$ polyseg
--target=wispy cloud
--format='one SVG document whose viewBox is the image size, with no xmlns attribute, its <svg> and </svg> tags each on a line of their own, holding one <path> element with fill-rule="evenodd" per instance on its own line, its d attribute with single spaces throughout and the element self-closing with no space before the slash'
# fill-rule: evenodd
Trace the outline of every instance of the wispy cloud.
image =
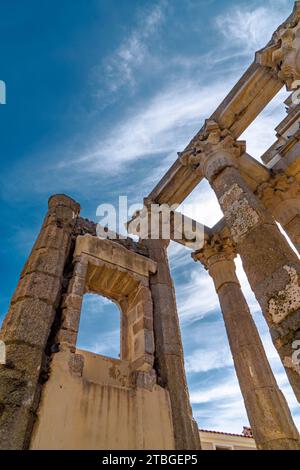
<svg viewBox="0 0 300 470">
<path fill-rule="evenodd" d="M 139 69 L 144 66 L 146 61 L 149 61 L 152 54 L 150 46 L 165 18 L 165 14 L 164 10 L 166 5 L 166 0 L 155 5 L 150 9 L 144 8 L 139 15 L 139 20 L 136 28 L 130 31 L 129 34 L 111 55 L 104 60 L 101 66 L 97 68 L 96 72 L 102 77 L 102 87 L 98 92 L 102 99 L 104 93 L 115 93 L 125 86 L 130 88 L 134 88 L 137 81 Z"/>
<path fill-rule="evenodd" d="M 186 355 L 185 361 L 187 373 L 190 374 L 198 374 L 204 372 L 213 371 L 217 369 L 224 370 L 229 367 L 232 368 L 233 362 L 228 342 L 226 336 L 225 327 L 222 318 L 221 312 L 218 313 L 220 314 L 213 318 L 207 318 L 197 323 L 190 332 L 190 343 L 196 346 L 191 353 Z"/>
<path fill-rule="evenodd" d="M 200 264 L 195 265 L 195 267 L 187 267 L 185 274 L 187 279 L 182 278 L 178 279 L 177 296 L 177 300 L 181 323 L 184 325 L 189 324 L 200 319 L 205 318 L 215 312 L 219 307 L 217 295 L 215 291 L 212 279 L 209 276 L 203 269 Z"/>
<path fill-rule="evenodd" d="M 204 120 L 214 109 L 230 88 L 231 83 L 217 82 L 213 84 L 213 94 L 210 86 L 191 81 L 187 82 L 183 81 L 176 85 L 172 84 L 154 95 L 148 102 L 138 105 L 115 126 L 105 139 L 98 140 L 91 142 L 89 151 L 77 160 L 65 161 L 66 165 L 80 164 L 88 171 L 93 172 L 99 170 L 107 172 L 116 171 L 133 160 L 158 155 L 166 155 L 173 151 L 175 160 L 177 150 L 182 150 L 195 133 L 202 125 Z"/>
<path fill-rule="evenodd" d="M 90 351 L 96 354 L 106 355 L 112 357 L 119 358 L 120 350 L 119 344 L 120 344 L 120 329 L 116 329 L 103 333 L 104 334 L 99 334 L 94 337 L 92 341 L 87 341 L 79 340 L 78 344 L 78 348 L 85 350 Z"/>
<path fill-rule="evenodd" d="M 291 2 L 279 0 L 258 5 L 252 1 L 242 8 L 236 5 L 229 10 L 225 10 L 212 22 L 224 41 L 212 42 L 212 51 L 201 48 L 202 37 L 195 34 L 195 42 L 199 40 L 199 48 L 169 49 L 162 51 L 159 46 L 160 35 L 169 19 L 166 13 L 167 2 L 158 2 L 148 10 L 141 10 L 135 26 L 127 30 L 121 43 L 95 68 L 91 95 L 98 95 L 105 104 L 118 101 L 114 114 L 97 113 L 100 100 L 95 100 L 95 121 L 91 130 L 85 130 L 79 141 L 64 142 L 64 136 L 59 140 L 57 148 L 38 148 L 30 161 L 22 160 L 22 168 L 14 169 L 13 175 L 3 177 L 2 191 L 8 199 L 14 194 L 24 199 L 24 192 L 40 194 L 59 191 L 74 191 L 87 202 L 90 188 L 99 185 L 101 195 L 104 187 L 114 194 L 119 191 L 119 181 L 130 191 L 145 195 L 145 188 L 151 187 L 176 158 L 176 152 L 182 150 L 238 80 L 242 71 L 251 60 L 255 51 L 266 44 L 274 30 L 291 11 Z M 247 419 L 233 365 L 218 300 L 212 280 L 200 264 L 192 262 L 190 251 L 172 242 L 170 249 L 170 259 L 176 287 L 177 299 L 186 352 L 186 361 L 194 413 L 202 427 L 236 432 L 240 432 Z M 108 301 L 88 299 L 86 305 L 90 329 L 84 330 L 78 345 L 100 354 L 117 355 L 121 331 L 105 316 Z M 284 92 L 278 96 L 245 133 L 249 153 L 258 158 L 275 139 L 274 127 L 284 117 Z M 262 335 L 266 350 L 281 386 L 292 408 L 296 410 L 295 400 L 271 340 L 257 303 L 238 260 L 238 273 L 244 293 Z M 216 197 L 204 181 L 185 202 L 192 205 L 183 207 L 184 213 L 209 226 L 213 226 L 222 215 Z M 136 178 L 136 168 L 141 161 L 144 169 L 141 179 Z M 121 106 L 119 102 L 121 95 L 135 97 Z M 134 95 L 142 82 L 147 92 Z M 155 85 L 149 84 L 149 76 L 157 72 Z M 197 12 L 201 12 L 201 2 L 196 1 Z M 211 383 L 206 382 L 209 375 Z"/>
<path fill-rule="evenodd" d="M 213 401 L 221 401 L 225 399 L 239 397 L 240 395 L 240 390 L 237 381 L 231 379 L 217 385 L 209 388 L 205 386 L 206 388 L 191 392 L 191 403 L 196 404 L 207 403 Z"/>
<path fill-rule="evenodd" d="M 255 51 L 265 46 L 271 38 L 273 31 L 285 20 L 291 9 L 291 2 L 288 0 L 277 0 L 273 1 L 267 1 L 264 6 L 259 6 L 255 7 L 252 2 L 246 6 L 235 5 L 226 12 L 216 18 L 216 27 L 223 35 L 226 40 L 231 40 L 233 47 L 241 49 L 241 47 L 246 54 L 250 53 L 254 54 Z"/>
</svg>

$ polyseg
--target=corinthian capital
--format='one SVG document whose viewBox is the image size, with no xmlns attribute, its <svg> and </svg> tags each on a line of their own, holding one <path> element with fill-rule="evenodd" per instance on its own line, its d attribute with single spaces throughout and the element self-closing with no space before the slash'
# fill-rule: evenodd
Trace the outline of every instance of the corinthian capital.
<svg viewBox="0 0 300 470">
<path fill-rule="evenodd" d="M 226 284 L 231 283 L 240 284 L 236 276 L 234 259 L 236 255 L 235 245 L 230 237 L 226 237 L 215 234 L 210 241 L 206 242 L 202 249 L 192 254 L 193 259 L 196 261 L 200 261 L 213 279 L 217 293 L 221 287 Z"/>
<path fill-rule="evenodd" d="M 189 150 L 180 154 L 179 155 L 181 163 L 185 166 L 192 166 L 194 170 L 205 176 L 210 182 L 223 169 L 229 166 L 236 166 L 237 168 L 236 158 L 245 152 L 245 141 L 236 141 L 232 136 L 229 130 L 225 129 L 221 129 L 218 123 L 212 120 L 207 120 L 203 131 L 194 143 L 194 147 Z"/>
<path fill-rule="evenodd" d="M 263 183 L 258 187 L 257 192 L 259 197 L 267 207 L 276 207 L 280 203 L 288 199 L 300 199 L 300 185 L 298 181 L 293 176 L 289 176 L 284 173 L 278 173 L 272 178 L 268 181 Z"/>
<path fill-rule="evenodd" d="M 295 82 L 300 81 L 300 2 L 297 1 L 291 18 L 279 28 L 273 35 L 271 44 L 256 53 L 256 62 L 262 65 L 270 68 L 275 76 L 285 83 L 288 91 L 295 90 L 300 84 Z"/>
<path fill-rule="evenodd" d="M 192 254 L 192 258 L 196 261 L 200 261 L 208 271 L 213 265 L 217 263 L 229 261 L 233 261 L 237 254 L 235 246 L 233 241 L 231 237 L 222 237 L 216 233 L 209 241 L 205 241 L 204 245 L 202 249 L 197 251 Z"/>
</svg>

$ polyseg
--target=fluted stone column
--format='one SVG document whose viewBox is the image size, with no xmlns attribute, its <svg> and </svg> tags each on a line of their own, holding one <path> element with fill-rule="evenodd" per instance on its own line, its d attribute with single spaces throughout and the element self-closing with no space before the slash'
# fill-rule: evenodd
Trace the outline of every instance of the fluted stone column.
<svg viewBox="0 0 300 470">
<path fill-rule="evenodd" d="M 258 195 L 264 204 L 272 214 L 276 221 L 278 221 L 284 229 L 292 242 L 300 254 L 300 185 L 295 177 L 285 175 L 283 172 L 275 176 L 269 181 L 259 186 L 258 191 Z"/>
<path fill-rule="evenodd" d="M 195 149 L 189 154 L 182 156 L 182 163 L 191 165 L 208 179 L 217 196 L 232 237 L 243 262 L 243 266 L 252 289 L 260 305 L 270 329 L 272 339 L 284 365 L 290 382 L 299 401 L 300 401 L 300 365 L 294 362 L 295 342 L 300 339 L 300 261 L 279 230 L 273 218 L 258 198 L 253 193 L 239 172 L 237 160 L 245 150 L 245 143 L 234 140 L 228 130 L 221 130 L 215 121 L 207 121 L 202 137 L 195 144 Z"/>
<path fill-rule="evenodd" d="M 9 310 L 1 329 L 0 338 L 6 345 L 6 365 L 0 365 L 0 449 L 23 449 L 28 447 L 36 410 L 38 405 L 45 362 L 45 349 L 60 297 L 63 272 L 68 257 L 71 240 L 71 234 L 81 207 L 73 200 L 63 195 L 55 195 L 49 199 L 49 209 L 38 237 L 23 270 L 17 287 L 12 298 Z"/>
<path fill-rule="evenodd" d="M 255 324 L 253 320 L 236 275 L 234 259 L 236 255 L 235 249 L 229 239 L 221 240 L 218 236 L 214 236 L 211 241 L 206 243 L 203 249 L 193 254 L 193 258 L 201 262 L 209 272 L 214 282 L 219 298 L 234 363 L 249 420 L 257 447 L 261 450 L 300 450 L 299 434 L 295 426 L 286 401 L 276 382 L 267 358 Z"/>
<path fill-rule="evenodd" d="M 170 398 L 175 441 L 175 446 L 177 450 L 194 450 L 200 448 L 200 443 L 198 427 L 193 419 L 185 373 L 182 344 L 174 288 L 169 269 L 167 254 L 167 247 L 170 241 L 160 240 L 149 240 L 142 241 L 148 248 L 150 258 L 157 263 L 157 270 L 156 274 L 150 276 L 150 286 L 152 295 L 155 344 L 155 366 L 158 373 L 160 384 L 168 390 Z"/>
</svg>

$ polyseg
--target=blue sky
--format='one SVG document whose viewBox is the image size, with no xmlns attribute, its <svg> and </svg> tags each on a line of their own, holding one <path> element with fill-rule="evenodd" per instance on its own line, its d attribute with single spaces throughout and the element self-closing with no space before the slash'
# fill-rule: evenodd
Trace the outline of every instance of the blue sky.
<svg viewBox="0 0 300 470">
<path fill-rule="evenodd" d="M 254 51 L 264 46 L 276 28 L 291 12 L 293 4 L 291 0 L 156 0 L 26 0 L 0 0 L 0 78 L 7 84 L 7 104 L 0 106 L 0 140 L 1 172 L 0 177 L 1 249 L 0 320 L 4 317 L 21 269 L 37 234 L 47 207 L 47 198 L 54 193 L 66 193 L 81 203 L 83 216 L 96 220 L 96 207 L 102 203 L 116 203 L 120 195 L 127 195 L 130 203 L 139 203 L 152 188 L 210 114 L 235 83 L 253 59 Z M 239 432 L 247 421 L 232 362 L 220 311 L 211 281 L 200 265 L 191 260 L 189 251 L 173 243 L 169 250 L 179 309 L 191 397 L 195 416 L 202 428 Z M 108 355 L 116 355 L 118 342 L 118 314 L 108 301 L 86 297 L 78 345 Z M 284 116 L 283 98 L 287 95 L 283 90 L 245 133 L 248 152 L 258 158 L 275 138 L 274 128 Z M 296 422 L 300 425 L 300 414 L 278 358 L 272 346 L 261 314 L 238 261 L 238 270 L 244 291 L 262 336 L 272 367 L 293 411 Z M 208 225 L 214 224 L 221 216 L 217 201 L 204 181 L 190 196 L 186 202 L 194 205 L 182 208 L 185 213 Z"/>
</svg>

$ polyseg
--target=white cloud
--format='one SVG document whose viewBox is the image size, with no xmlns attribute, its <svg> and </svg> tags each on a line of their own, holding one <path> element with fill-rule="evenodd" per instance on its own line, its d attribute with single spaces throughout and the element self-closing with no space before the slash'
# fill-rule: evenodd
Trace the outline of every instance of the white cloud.
<svg viewBox="0 0 300 470">
<path fill-rule="evenodd" d="M 187 373 L 197 373 L 206 372 L 217 369 L 222 369 L 233 365 L 233 360 L 229 348 L 224 343 L 221 345 L 216 345 L 218 346 L 214 351 L 212 343 L 209 347 L 209 349 L 201 348 L 194 350 L 192 354 L 187 356 L 185 360 L 185 364 Z M 203 333 L 199 339 L 203 337 Z"/>
<path fill-rule="evenodd" d="M 271 38 L 272 34 L 287 17 L 290 13 L 290 2 L 287 0 L 267 1 L 265 5 L 253 8 L 253 2 L 246 6 L 234 6 L 226 13 L 221 15 L 216 18 L 216 26 L 227 41 L 231 40 L 233 46 L 240 49 L 243 48 L 246 53 L 253 53 L 267 44 Z"/>
<path fill-rule="evenodd" d="M 152 169 L 155 175 L 160 175 L 171 161 L 176 158 L 176 152 L 182 150 L 227 93 L 240 76 L 230 76 L 221 82 L 214 78 L 205 83 L 205 71 L 201 72 L 202 83 L 183 79 L 169 85 L 145 102 L 134 107 L 126 116 L 122 116 L 119 122 L 105 138 L 99 134 L 83 157 L 71 162 L 74 169 L 74 162 L 80 170 L 103 174 L 124 171 L 128 164 L 140 159 L 149 159 L 163 155 L 163 161 Z M 202 409 L 195 412 L 201 426 L 232 432 L 240 432 L 242 427 L 248 422 L 238 383 L 234 373 L 226 333 L 221 332 L 220 322 L 212 322 L 210 328 L 203 325 L 208 315 L 220 308 L 212 280 L 199 263 L 195 264 L 191 259 L 189 251 L 177 244 L 172 243 L 169 250 L 171 265 L 182 274 L 176 291 L 178 307 L 183 330 L 189 331 L 190 338 L 185 338 L 187 346 L 186 367 L 192 379 L 198 374 L 225 368 L 226 380 L 216 377 L 216 384 L 209 387 L 204 383 L 192 388 L 191 399 L 193 405 L 203 405 Z M 269 40 L 273 31 L 285 17 L 282 12 L 287 2 L 276 3 L 278 8 L 271 10 L 266 6 L 242 9 L 236 8 L 218 18 L 216 23 L 225 39 L 221 54 L 211 54 L 212 60 L 210 67 L 222 60 L 227 60 L 240 54 L 251 55 Z M 161 11 L 155 14 L 143 32 L 137 28 L 107 62 L 108 75 L 111 79 L 110 91 L 114 92 L 124 85 L 134 86 L 136 82 L 136 70 L 149 56 L 148 41 L 162 22 L 163 16 Z M 282 91 L 241 137 L 247 138 L 248 152 L 257 158 L 273 143 L 275 137 L 274 128 L 284 116 L 284 93 Z M 222 215 L 215 197 L 207 185 L 203 184 L 186 200 L 194 206 L 183 209 L 184 213 L 209 226 L 214 225 Z M 280 384 L 292 408 L 296 409 L 295 400 L 265 325 L 262 320 L 259 325 L 265 347 Z M 245 275 L 238 260 L 237 270 L 245 296 L 254 316 L 262 315 Z M 116 333 L 112 332 L 112 337 L 99 337 L 93 346 L 103 354 Z M 194 331 L 190 323 L 201 319 L 199 330 Z M 183 67 L 187 70 L 194 61 L 184 59 Z M 239 49 L 239 53 L 233 52 L 233 48 Z M 195 335 L 200 343 L 196 346 Z M 155 177 L 152 173 L 146 180 Z M 176 63 L 176 57 L 172 57 L 172 62 Z"/>
<path fill-rule="evenodd" d="M 237 433 L 241 432 L 243 426 L 247 425 L 248 419 L 244 403 L 237 379 L 233 369 L 226 369 L 226 375 L 221 379 L 216 380 L 216 385 L 208 386 L 205 382 L 199 387 L 192 389 L 190 396 L 192 405 L 195 407 L 194 415 L 198 422 L 200 428 Z M 290 387 L 286 385 L 286 378 L 284 373 L 275 375 L 292 411 L 295 424 L 300 428 L 300 421 L 299 406 Z"/>
<path fill-rule="evenodd" d="M 225 399 L 230 399 L 240 397 L 241 394 L 237 380 L 236 381 L 233 376 L 232 380 L 228 380 L 212 387 L 208 387 L 206 386 L 202 389 L 197 390 L 190 393 L 190 399 L 193 404 L 199 404 L 208 403 L 214 401 L 222 401 Z"/>
<path fill-rule="evenodd" d="M 114 305 L 112 301 L 103 296 L 96 294 L 89 294 L 89 293 L 84 295 L 83 300 L 83 304 L 82 309 L 85 313 L 83 314 L 88 315 L 98 315 L 102 314 L 107 306 L 112 306 Z"/>
<path fill-rule="evenodd" d="M 114 93 L 124 86 L 134 87 L 136 83 L 139 68 L 140 68 L 150 56 L 149 43 L 164 20 L 164 12 L 163 10 L 165 1 L 156 5 L 149 11 L 146 9 L 140 12 L 140 20 L 138 25 L 110 56 L 104 62 L 103 66 L 99 70 L 99 74 L 104 72 L 104 79 L 109 93 Z M 102 90 L 100 93 L 102 97 Z"/>
<path fill-rule="evenodd" d="M 64 165 L 79 165 L 84 171 L 95 172 L 99 171 L 111 173 L 119 170 L 129 162 L 142 158 L 154 157 L 161 154 L 166 155 L 173 153 L 175 161 L 177 151 L 181 151 L 202 125 L 205 120 L 230 89 L 229 81 L 215 82 L 212 87 L 194 82 L 183 82 L 172 85 L 159 92 L 147 102 L 136 107 L 113 128 L 106 138 L 99 138 L 90 145 L 86 153 L 81 157 L 74 160 L 66 159 Z"/>
<path fill-rule="evenodd" d="M 188 249 L 184 246 L 176 242 L 171 241 L 171 242 L 168 249 L 168 255 L 171 268 L 178 269 L 184 268 L 183 267 L 187 268 L 187 266 L 192 264 L 193 261 L 191 257 L 191 253 L 189 249 Z"/>
<path fill-rule="evenodd" d="M 192 328 L 187 331 L 189 335 L 189 340 L 192 345 L 195 345 L 195 349 L 188 353 L 185 360 L 187 372 L 190 374 L 210 371 L 216 369 L 222 369 L 233 366 L 233 362 L 224 324 L 221 312 L 220 312 L 217 320 L 209 318 L 199 322 Z"/>
<path fill-rule="evenodd" d="M 183 325 L 201 319 L 214 312 L 219 306 L 217 295 L 214 288 L 213 282 L 209 275 L 202 270 L 200 264 L 196 263 L 195 268 L 191 267 L 187 269 L 189 277 L 187 282 L 181 280 L 176 292 L 179 312 L 181 321 Z"/>
<path fill-rule="evenodd" d="M 205 225 L 211 229 L 223 216 L 221 209 L 216 196 L 214 192 L 207 181 L 204 179 L 190 194 L 183 203 L 177 210 L 180 211 L 185 215 Z"/>
<path fill-rule="evenodd" d="M 98 334 L 93 340 L 88 342 L 80 341 L 78 344 L 78 348 L 83 350 L 90 351 L 97 354 L 105 355 L 109 357 L 114 357 L 118 358 L 120 353 L 120 347 L 119 349 L 120 339 L 120 329 L 115 329 L 117 330 L 108 331 L 102 334 Z"/>
<path fill-rule="evenodd" d="M 242 432 L 243 426 L 249 426 L 249 422 L 241 395 L 234 398 L 227 396 L 223 402 L 213 402 L 208 406 L 202 406 L 200 411 L 196 410 L 195 415 L 201 428 L 222 432 L 228 432 L 240 434 Z"/>
</svg>

